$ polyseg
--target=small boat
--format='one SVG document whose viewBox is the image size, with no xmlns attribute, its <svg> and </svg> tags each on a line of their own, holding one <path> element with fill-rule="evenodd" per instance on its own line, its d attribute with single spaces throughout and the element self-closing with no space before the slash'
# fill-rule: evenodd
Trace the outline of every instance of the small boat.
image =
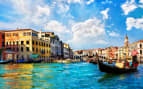
<svg viewBox="0 0 143 89">
<path fill-rule="evenodd" d="M 0 60 L 0 64 L 5 64 L 12 63 L 14 61 L 12 60 Z"/>
<path fill-rule="evenodd" d="M 97 62 L 96 58 L 89 58 L 91 59 L 87 60 L 87 62 L 95 64 L 97 64 Z"/>
<path fill-rule="evenodd" d="M 16 63 L 40 63 L 44 60 L 41 59 L 39 60 L 27 60 L 29 61 L 21 60 L 17 60 Z"/>
<path fill-rule="evenodd" d="M 118 67 L 106 64 L 105 64 L 101 61 L 98 60 L 98 66 L 100 71 L 108 73 L 112 73 L 119 74 L 123 73 L 136 72 L 137 71 L 137 67 L 125 68 L 118 68 Z"/>
<path fill-rule="evenodd" d="M 95 60 L 90 60 L 90 62 L 88 63 L 97 64 L 97 61 Z"/>
</svg>

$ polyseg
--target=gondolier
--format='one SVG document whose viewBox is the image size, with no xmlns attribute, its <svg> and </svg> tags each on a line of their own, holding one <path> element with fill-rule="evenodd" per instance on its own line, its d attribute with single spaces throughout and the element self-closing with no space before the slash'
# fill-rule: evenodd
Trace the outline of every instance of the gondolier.
<svg viewBox="0 0 143 89">
<path fill-rule="evenodd" d="M 135 49 L 131 52 L 132 58 L 132 66 L 137 67 L 138 66 L 138 62 L 137 57 L 138 51 L 135 50 Z"/>
</svg>

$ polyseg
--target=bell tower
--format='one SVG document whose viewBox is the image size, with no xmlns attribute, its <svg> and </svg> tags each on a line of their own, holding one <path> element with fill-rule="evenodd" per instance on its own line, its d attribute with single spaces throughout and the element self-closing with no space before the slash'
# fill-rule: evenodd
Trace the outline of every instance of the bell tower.
<svg viewBox="0 0 143 89">
<path fill-rule="evenodd" d="M 126 34 L 124 42 L 124 47 L 128 47 L 128 38 L 127 34 Z"/>
</svg>

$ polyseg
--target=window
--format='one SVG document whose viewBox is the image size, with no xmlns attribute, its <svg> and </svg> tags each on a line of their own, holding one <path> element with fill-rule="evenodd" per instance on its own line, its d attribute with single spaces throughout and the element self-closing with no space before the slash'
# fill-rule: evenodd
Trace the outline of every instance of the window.
<svg viewBox="0 0 143 89">
<path fill-rule="evenodd" d="M 7 47 L 8 46 L 8 42 L 6 42 Z"/>
<path fill-rule="evenodd" d="M 35 43 L 33 39 L 32 43 L 34 46 Z"/>
<path fill-rule="evenodd" d="M 19 48 L 17 46 L 17 51 L 19 51 Z"/>
<path fill-rule="evenodd" d="M 43 46 L 43 41 L 42 44 L 41 46 Z"/>
<path fill-rule="evenodd" d="M 21 45 L 24 45 L 24 41 L 21 41 Z"/>
<path fill-rule="evenodd" d="M 140 48 L 142 48 L 142 44 L 140 44 Z"/>
<path fill-rule="evenodd" d="M 29 41 L 26 41 L 26 44 L 29 44 Z"/>
<path fill-rule="evenodd" d="M 2 47 L 6 46 L 5 45 L 4 41 L 3 43 L 2 41 Z"/>
<path fill-rule="evenodd" d="M 3 33 L 2 38 L 3 40 L 5 37 Z"/>
<path fill-rule="evenodd" d="M 26 32 L 23 32 L 23 36 L 26 36 Z"/>
<path fill-rule="evenodd" d="M 13 47 L 13 51 L 15 51 L 15 47 Z"/>
<path fill-rule="evenodd" d="M 38 52 L 38 48 L 36 48 L 36 52 Z"/>
<path fill-rule="evenodd" d="M 16 55 L 17 59 L 19 58 L 18 54 L 17 57 Z"/>
<path fill-rule="evenodd" d="M 31 32 L 23 32 L 23 36 L 31 36 Z"/>
<path fill-rule="evenodd" d="M 13 33 L 13 36 L 18 36 L 18 33 Z"/>
<path fill-rule="evenodd" d="M 29 35 L 27 36 L 31 36 L 31 32 L 26 33 Z"/>
<path fill-rule="evenodd" d="M 29 51 L 29 47 L 26 47 L 26 51 L 30 52 Z"/>
<path fill-rule="evenodd" d="M 32 33 L 32 36 L 34 36 L 38 37 L 38 35 L 34 33 Z"/>
<path fill-rule="evenodd" d="M 49 34 L 45 34 L 45 37 L 49 37 Z"/>
<path fill-rule="evenodd" d="M 48 44 L 46 44 L 46 47 L 48 47 Z"/>
<path fill-rule="evenodd" d="M 23 47 L 21 47 L 21 51 L 23 52 Z"/>
<path fill-rule="evenodd" d="M 18 41 L 16 41 L 17 46 L 18 45 Z"/>
<path fill-rule="evenodd" d="M 34 53 L 35 49 L 35 48 L 33 47 L 32 49 Z"/>
<path fill-rule="evenodd" d="M 43 34 L 42 37 L 45 37 Z"/>
<path fill-rule="evenodd" d="M 15 45 L 15 41 L 13 41 L 13 45 Z"/>
<path fill-rule="evenodd" d="M 140 50 L 140 54 L 142 54 L 142 50 Z"/>
<path fill-rule="evenodd" d="M 10 37 L 12 35 L 9 33 L 7 33 L 7 37 Z"/>
<path fill-rule="evenodd" d="M 11 45 L 11 41 L 10 40 L 9 45 Z"/>
<path fill-rule="evenodd" d="M 36 45 L 38 45 L 38 42 L 36 40 Z"/>
<path fill-rule="evenodd" d="M 45 44 L 44 42 L 44 46 L 47 46 Z"/>
</svg>

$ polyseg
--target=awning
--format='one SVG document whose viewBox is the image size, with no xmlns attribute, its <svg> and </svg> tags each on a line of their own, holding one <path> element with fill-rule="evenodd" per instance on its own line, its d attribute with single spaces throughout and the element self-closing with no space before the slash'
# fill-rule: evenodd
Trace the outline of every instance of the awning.
<svg viewBox="0 0 143 89">
<path fill-rule="evenodd" d="M 32 58 L 35 58 L 41 56 L 39 55 L 31 55 Z"/>
</svg>

